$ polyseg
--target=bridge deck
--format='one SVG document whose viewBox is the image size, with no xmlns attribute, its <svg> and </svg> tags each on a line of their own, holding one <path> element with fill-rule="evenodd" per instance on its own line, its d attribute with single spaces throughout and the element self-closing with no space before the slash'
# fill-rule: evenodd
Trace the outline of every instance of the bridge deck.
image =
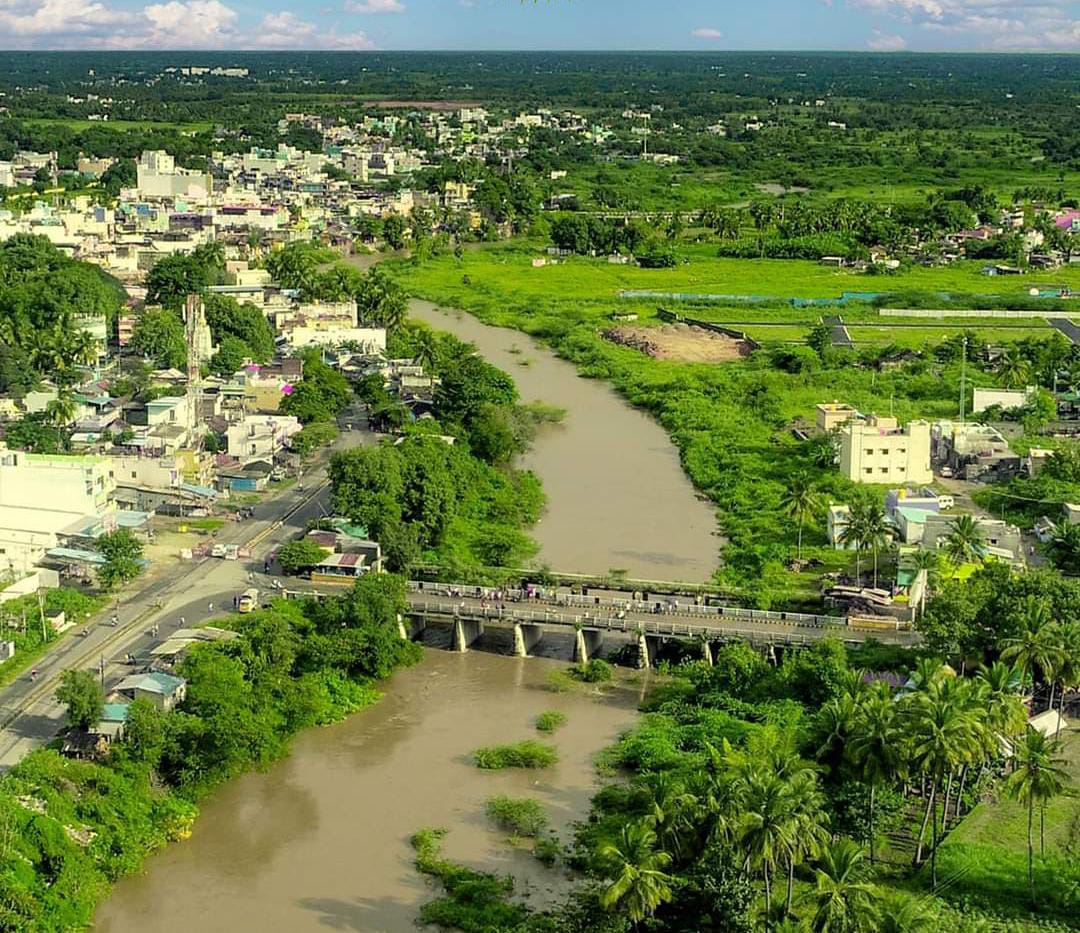
<svg viewBox="0 0 1080 933">
<path fill-rule="evenodd" d="M 410 599 L 413 614 L 425 617 L 460 618 L 498 625 L 527 624 L 561 627 L 578 627 L 591 630 L 633 633 L 670 637 L 737 638 L 759 641 L 805 644 L 828 637 L 859 643 L 871 637 L 890 644 L 915 645 L 921 641 L 917 633 L 905 629 L 877 627 L 869 624 L 845 624 L 843 620 L 829 617 L 789 618 L 800 614 L 769 613 L 767 618 L 721 614 L 711 607 L 686 606 L 674 611 L 659 613 L 635 611 L 599 612 L 575 606 L 512 604 L 502 606 L 471 598 L 442 598 L 426 594 L 412 593 Z"/>
</svg>

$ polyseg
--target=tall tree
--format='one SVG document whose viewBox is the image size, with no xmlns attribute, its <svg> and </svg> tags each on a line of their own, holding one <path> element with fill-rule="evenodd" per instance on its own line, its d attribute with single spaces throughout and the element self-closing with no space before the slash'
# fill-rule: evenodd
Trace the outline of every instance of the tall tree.
<svg viewBox="0 0 1080 933">
<path fill-rule="evenodd" d="M 646 822 L 633 822 L 623 826 L 618 836 L 600 846 L 598 856 L 607 883 L 600 897 L 603 907 L 624 912 L 635 928 L 646 918 L 652 916 L 660 905 L 673 899 L 672 878 L 666 871 L 671 862 L 671 856 L 666 852 L 657 849 L 657 837 L 655 832 Z"/>
<path fill-rule="evenodd" d="M 1027 832 L 1029 892 L 1034 905 L 1035 900 L 1033 824 L 1036 804 L 1042 809 L 1049 800 L 1061 794 L 1068 784 L 1068 775 L 1064 768 L 1065 760 L 1060 754 L 1060 743 L 1049 739 L 1038 730 L 1028 725 L 1022 739 L 1015 745 L 1013 758 L 1014 770 L 1007 780 L 1006 788 L 1012 798 L 1028 806 Z M 1044 849 L 1044 838 L 1039 848 Z"/>
<path fill-rule="evenodd" d="M 806 521 L 811 520 L 821 511 L 821 499 L 813 485 L 812 477 L 807 473 L 797 473 L 792 477 L 781 501 L 781 507 L 784 513 L 797 522 L 797 557 L 801 559 L 803 528 Z"/>
<path fill-rule="evenodd" d="M 899 729 L 898 706 L 887 684 L 880 682 L 858 708 L 851 737 L 847 747 L 847 754 L 858 776 L 869 787 L 869 850 L 871 863 L 875 861 L 876 827 L 876 792 L 879 787 L 895 780 L 903 771 L 904 761 Z"/>
<path fill-rule="evenodd" d="M 814 887 L 809 897 L 814 910 L 811 920 L 811 929 L 817 933 L 858 933 L 875 929 L 879 913 L 876 889 L 869 881 L 863 849 L 850 839 L 841 839 L 823 852 L 819 865 L 815 872 Z"/>
<path fill-rule="evenodd" d="M 98 680 L 91 671 L 67 670 L 61 674 L 61 680 L 56 692 L 56 699 L 67 706 L 68 718 L 73 727 L 85 730 L 91 728 L 100 720 L 104 705 L 104 695 Z"/>
<path fill-rule="evenodd" d="M 981 560 L 985 552 L 985 538 L 974 516 L 963 514 L 957 516 L 946 539 L 945 550 L 950 560 L 957 566 Z"/>
</svg>

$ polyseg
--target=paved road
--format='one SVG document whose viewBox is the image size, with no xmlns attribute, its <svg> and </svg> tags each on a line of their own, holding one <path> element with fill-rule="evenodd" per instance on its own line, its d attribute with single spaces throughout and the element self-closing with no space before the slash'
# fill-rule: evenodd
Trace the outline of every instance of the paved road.
<svg viewBox="0 0 1080 933">
<path fill-rule="evenodd" d="M 1047 322 L 1050 326 L 1063 334 L 1074 344 L 1080 344 L 1080 328 L 1071 320 L 1067 318 L 1048 318 Z"/>
<path fill-rule="evenodd" d="M 113 628 L 105 623 L 114 610 L 110 608 L 90 624 L 87 637 L 71 632 L 38 661 L 36 681 L 26 672 L 0 692 L 0 769 L 8 769 L 30 751 L 52 739 L 63 725 L 64 710 L 54 697 L 61 673 L 69 669 L 93 669 L 96 673 L 104 658 L 104 684 L 109 688 L 134 670 L 123 662 L 127 652 L 146 660 L 152 646 L 165 640 L 184 620 L 188 626 L 202 623 L 214 614 L 208 609 L 212 602 L 217 613 L 232 606 L 232 597 L 249 585 L 249 573 L 260 590 L 269 590 L 269 580 L 261 573 L 266 556 L 305 528 L 308 520 L 329 513 L 329 494 L 325 463 L 304 473 L 304 490 L 295 485 L 256 507 L 253 519 L 224 526 L 215 541 L 243 545 L 254 542 L 249 562 L 204 558 L 181 564 L 174 572 L 153 581 L 132 598 L 122 603 L 119 612 L 120 626 Z M 356 431 L 344 434 L 334 447 L 338 449 L 374 441 L 371 434 Z M 156 638 L 148 633 L 155 623 L 159 627 Z"/>
<path fill-rule="evenodd" d="M 822 323 L 831 328 L 831 332 L 832 346 L 839 347 L 854 348 L 854 343 L 843 321 L 841 316 L 837 315 L 823 316 Z"/>
</svg>

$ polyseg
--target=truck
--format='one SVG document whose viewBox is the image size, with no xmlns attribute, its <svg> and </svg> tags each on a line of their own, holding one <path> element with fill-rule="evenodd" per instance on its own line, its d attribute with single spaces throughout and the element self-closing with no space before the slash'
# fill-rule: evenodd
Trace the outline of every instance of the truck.
<svg viewBox="0 0 1080 933">
<path fill-rule="evenodd" d="M 237 608 L 240 613 L 249 613 L 258 607 L 258 602 L 259 594 L 257 589 L 253 588 L 249 588 L 241 594 L 238 601 Z"/>
</svg>

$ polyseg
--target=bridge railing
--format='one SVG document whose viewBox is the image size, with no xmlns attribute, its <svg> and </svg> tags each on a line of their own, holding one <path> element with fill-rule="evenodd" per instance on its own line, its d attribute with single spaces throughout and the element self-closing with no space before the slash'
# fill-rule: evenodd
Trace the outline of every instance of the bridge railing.
<svg viewBox="0 0 1080 933">
<path fill-rule="evenodd" d="M 559 608 L 590 610 L 603 609 L 619 612 L 716 620 L 745 620 L 775 624 L 791 624 L 810 627 L 833 626 L 861 627 L 865 620 L 795 612 L 749 609 L 740 607 L 710 606 L 663 597 L 637 599 L 573 594 L 548 594 L 538 597 L 518 589 L 498 589 L 450 584 L 408 582 L 408 590 L 413 593 L 458 599 L 503 602 L 511 601 L 511 605 L 547 605 Z M 904 630 L 909 624 L 900 620 L 881 618 L 865 621 L 865 628 Z"/>
<path fill-rule="evenodd" d="M 710 621 L 679 621 L 662 618 L 599 617 L 584 613 L 571 614 L 550 609 L 521 609 L 492 606 L 483 607 L 467 604 L 463 610 L 460 604 L 417 600 L 412 603 L 413 612 L 419 615 L 459 618 L 478 621 L 578 627 L 589 630 L 610 631 L 666 637 L 715 639 L 730 636 L 755 641 L 782 642 L 790 644 L 808 644 L 829 635 L 849 640 L 856 633 L 863 635 L 863 631 L 837 622 L 829 625 L 798 626 L 792 621 L 773 622 L 774 630 L 736 624 L 736 620 L 716 619 Z M 775 630 L 777 624 L 782 628 Z"/>
</svg>

